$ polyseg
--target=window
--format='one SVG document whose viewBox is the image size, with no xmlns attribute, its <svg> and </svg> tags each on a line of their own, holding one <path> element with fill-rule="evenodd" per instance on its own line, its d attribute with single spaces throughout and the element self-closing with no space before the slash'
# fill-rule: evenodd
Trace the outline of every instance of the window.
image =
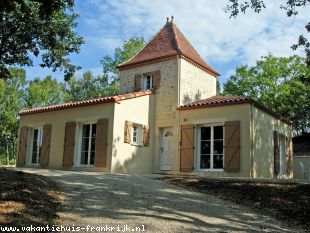
<svg viewBox="0 0 310 233">
<path fill-rule="evenodd" d="M 198 140 L 199 146 L 198 144 L 199 152 L 198 159 L 199 167 L 201 170 L 208 169 L 223 169 L 223 127 L 222 125 L 219 125 L 215 126 L 203 126 L 199 128 L 198 134 L 199 142 Z"/>
<path fill-rule="evenodd" d="M 142 145 L 142 137 L 143 127 L 142 125 L 134 124 L 132 128 L 131 139 L 131 144 L 134 145 Z"/>
<path fill-rule="evenodd" d="M 144 77 L 144 89 L 153 89 L 153 77 L 152 75 L 148 75 Z"/>
<path fill-rule="evenodd" d="M 34 128 L 33 131 L 32 149 L 31 154 L 31 163 L 34 164 L 39 164 L 40 160 L 41 151 L 42 141 L 42 132 L 43 132 L 42 128 Z"/>
<path fill-rule="evenodd" d="M 96 130 L 96 124 L 84 124 L 82 129 L 81 146 L 80 161 L 80 165 L 92 165 L 94 164 L 95 150 Z"/>
</svg>

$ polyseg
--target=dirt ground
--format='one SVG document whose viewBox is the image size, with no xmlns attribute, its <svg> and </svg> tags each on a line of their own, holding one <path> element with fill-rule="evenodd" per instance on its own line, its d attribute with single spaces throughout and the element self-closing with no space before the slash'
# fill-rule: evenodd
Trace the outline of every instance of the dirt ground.
<svg viewBox="0 0 310 233">
<path fill-rule="evenodd" d="M 310 232 L 310 227 L 309 223 L 310 217 L 310 184 L 306 184 L 264 181 L 223 179 L 213 179 L 193 177 L 185 177 L 165 176 L 158 179 L 165 182 L 165 183 L 177 185 L 190 190 L 212 195 L 221 199 L 245 206 L 249 207 L 263 214 L 270 216 L 283 222 L 290 226 L 295 227 Z"/>
<path fill-rule="evenodd" d="M 56 183 L 45 177 L 20 171 L 15 171 L 10 169 L 0 168 L 0 226 L 12 226 L 17 227 L 33 225 L 34 226 L 41 226 L 49 224 L 56 224 L 58 217 L 57 212 L 62 200 L 58 187 Z"/>
<path fill-rule="evenodd" d="M 170 232 L 174 233 L 191 232 L 291 232 L 301 232 L 290 226 L 285 225 L 271 217 L 260 214 L 245 206 L 226 201 L 211 195 L 195 192 L 159 181 L 154 179 L 153 175 L 148 176 L 121 174 L 110 174 L 99 172 L 71 171 L 62 171 L 43 169 L 21 169 L 24 171 L 46 176 L 57 182 L 61 187 L 64 198 L 64 202 L 59 211 L 59 215 L 61 220 L 61 224 L 65 226 L 70 226 L 74 225 L 83 227 L 88 226 L 98 227 L 106 225 L 116 227 L 116 226 L 145 227 L 146 232 Z M 79 232 L 87 232 L 83 230 Z"/>
</svg>

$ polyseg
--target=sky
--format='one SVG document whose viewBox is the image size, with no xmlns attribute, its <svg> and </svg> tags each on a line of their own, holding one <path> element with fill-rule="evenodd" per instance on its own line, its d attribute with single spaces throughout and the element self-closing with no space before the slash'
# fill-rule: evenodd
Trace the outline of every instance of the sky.
<svg viewBox="0 0 310 233">
<path fill-rule="evenodd" d="M 113 55 L 114 49 L 121 46 L 124 41 L 132 37 L 143 37 L 148 41 L 166 22 L 167 16 L 173 15 L 175 23 L 206 62 L 221 74 L 219 80 L 222 84 L 226 82 L 238 66 L 247 64 L 251 66 L 260 58 L 271 53 L 276 56 L 289 56 L 295 54 L 304 55 L 302 49 L 293 52 L 290 48 L 292 44 L 296 43 L 300 34 L 306 34 L 305 25 L 309 21 L 310 7 L 301 8 L 297 16 L 288 18 L 285 11 L 280 9 L 280 5 L 286 1 L 277 1 L 265 0 L 266 7 L 260 15 L 249 11 L 246 15 L 240 14 L 236 19 L 230 18 L 224 9 L 229 0 L 194 0 L 188 1 L 180 0 L 75 0 L 75 12 L 80 15 L 76 32 L 84 38 L 85 42 L 82 46 L 80 54 L 73 54 L 69 56 L 73 64 L 83 67 L 77 75 L 89 70 L 98 75 L 103 71 L 99 60 L 105 55 Z M 38 77 L 43 78 L 48 75 L 52 76 L 63 82 L 63 72 L 53 72 L 49 69 L 40 68 L 39 61 L 35 59 L 33 67 L 26 67 L 27 79 Z"/>
</svg>

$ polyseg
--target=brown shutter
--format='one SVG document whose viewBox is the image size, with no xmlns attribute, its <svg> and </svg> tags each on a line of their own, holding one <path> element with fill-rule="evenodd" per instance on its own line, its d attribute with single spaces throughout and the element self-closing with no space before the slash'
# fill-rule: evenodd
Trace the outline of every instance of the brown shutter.
<svg viewBox="0 0 310 233">
<path fill-rule="evenodd" d="M 97 121 L 96 128 L 96 133 L 95 150 L 95 154 L 94 163 L 95 167 L 106 167 L 107 165 L 107 156 L 108 136 L 108 119 L 100 119 Z"/>
<path fill-rule="evenodd" d="M 140 91 L 141 89 L 141 74 L 136 74 L 135 77 L 134 91 Z"/>
<path fill-rule="evenodd" d="M 21 126 L 20 132 L 19 143 L 19 147 L 17 160 L 16 162 L 17 166 L 24 166 L 25 164 L 26 159 L 27 143 L 28 131 L 28 127 L 24 127 L 26 126 L 22 127 Z"/>
<path fill-rule="evenodd" d="M 150 131 L 149 126 L 145 125 L 144 124 L 143 131 L 144 129 L 143 136 L 143 142 L 144 146 L 148 146 L 149 145 L 150 137 Z"/>
<path fill-rule="evenodd" d="M 74 156 L 75 140 L 76 123 L 74 122 L 68 122 L 67 124 L 66 122 L 65 133 L 64 147 L 63 162 L 63 166 L 66 167 L 72 167 L 73 163 Z"/>
<path fill-rule="evenodd" d="M 292 159 L 291 142 L 291 138 L 286 136 L 286 175 L 289 177 L 291 177 L 293 172 L 292 165 Z"/>
<path fill-rule="evenodd" d="M 159 88 L 160 84 L 161 77 L 160 75 L 160 71 L 156 71 L 155 73 L 154 71 L 153 78 L 153 85 L 154 89 L 155 89 Z"/>
<path fill-rule="evenodd" d="M 43 126 L 43 134 L 41 150 L 40 161 L 40 166 L 43 167 L 47 167 L 49 162 L 50 146 L 51 134 L 52 130 L 52 126 L 51 124 L 47 124 Z"/>
<path fill-rule="evenodd" d="M 189 172 L 193 171 L 194 167 L 194 148 L 195 150 L 194 141 L 194 135 L 195 129 L 194 125 L 182 125 L 181 128 L 181 132 L 180 151 L 180 171 L 183 172 Z"/>
<path fill-rule="evenodd" d="M 224 170 L 228 172 L 236 172 L 240 171 L 240 121 L 229 121 L 224 123 Z"/>
<path fill-rule="evenodd" d="M 279 149 L 279 133 L 276 131 L 274 131 L 274 175 L 278 176 L 277 175 L 279 174 L 280 166 Z"/>
<path fill-rule="evenodd" d="M 131 134 L 132 126 L 132 122 L 128 121 L 125 121 L 124 134 L 124 143 L 131 143 Z"/>
</svg>

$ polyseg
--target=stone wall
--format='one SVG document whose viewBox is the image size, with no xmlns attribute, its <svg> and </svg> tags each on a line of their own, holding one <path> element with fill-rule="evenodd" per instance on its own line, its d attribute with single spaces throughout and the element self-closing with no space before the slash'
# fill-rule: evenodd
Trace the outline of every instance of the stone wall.
<svg viewBox="0 0 310 233">
<path fill-rule="evenodd" d="M 180 103 L 181 105 L 196 101 L 201 99 L 205 99 L 212 96 L 216 95 L 216 78 L 199 68 L 193 65 L 187 61 L 181 58 L 181 73 L 180 80 L 181 78 L 180 87 Z"/>
</svg>

